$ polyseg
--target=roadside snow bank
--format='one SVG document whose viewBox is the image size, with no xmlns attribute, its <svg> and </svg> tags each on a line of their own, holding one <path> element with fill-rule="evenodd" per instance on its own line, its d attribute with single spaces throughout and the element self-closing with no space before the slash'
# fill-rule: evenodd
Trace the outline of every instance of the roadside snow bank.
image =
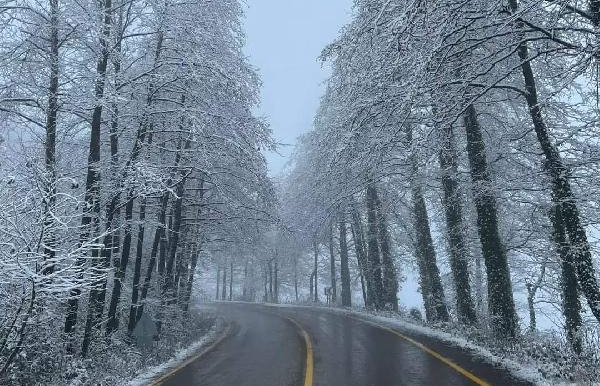
<svg viewBox="0 0 600 386">
<path fill-rule="evenodd" d="M 151 383 L 158 378 L 172 371 L 184 363 L 191 358 L 200 353 L 222 337 L 226 332 L 228 325 L 222 318 L 217 318 L 214 326 L 202 338 L 188 346 L 176 352 L 172 359 L 159 365 L 149 368 L 128 383 L 128 386 L 145 386 Z"/>
</svg>

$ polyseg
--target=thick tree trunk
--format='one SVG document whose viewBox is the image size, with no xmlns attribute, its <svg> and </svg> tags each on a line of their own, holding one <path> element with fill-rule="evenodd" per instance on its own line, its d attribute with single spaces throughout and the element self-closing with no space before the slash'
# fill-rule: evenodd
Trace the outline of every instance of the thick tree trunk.
<svg viewBox="0 0 600 386">
<path fill-rule="evenodd" d="M 314 257 L 314 303 L 318 303 L 319 299 L 318 292 L 318 244 L 316 240 L 316 236 L 315 234 L 315 240 L 313 241 Z"/>
<path fill-rule="evenodd" d="M 352 213 L 352 232 L 358 264 L 361 272 L 361 283 L 365 307 L 369 308 L 373 306 L 370 301 L 370 294 L 372 291 L 372 285 L 373 281 L 368 270 L 367 259 L 365 248 L 364 236 L 361 218 L 355 206 L 353 206 Z"/>
<path fill-rule="evenodd" d="M 516 337 L 518 330 L 518 325 L 506 252 L 502 242 L 499 230 L 496 198 L 493 194 L 491 178 L 489 173 L 485 145 L 474 105 L 469 105 L 464 116 L 464 121 L 467 138 L 467 149 L 473 185 L 477 217 L 478 231 L 481 243 L 486 268 L 488 283 L 488 307 L 491 318 L 490 324 L 497 335 L 503 337 Z"/>
<path fill-rule="evenodd" d="M 531 283 L 527 283 L 526 287 L 528 292 L 527 296 L 527 300 L 529 315 L 530 322 L 529 323 L 529 329 L 532 333 L 537 330 L 537 326 L 535 309 L 534 305 L 535 297 L 536 292 Z"/>
<path fill-rule="evenodd" d="M 368 277 L 373 281 L 368 293 L 369 301 L 376 310 L 383 310 L 383 291 L 382 272 L 378 239 L 378 232 L 376 204 L 376 191 L 374 185 L 370 184 L 367 188 L 366 198 L 367 204 L 367 243 L 368 247 L 367 264 Z"/>
<path fill-rule="evenodd" d="M 391 241 L 386 216 L 383 210 L 381 201 L 376 190 L 374 190 L 375 202 L 377 211 L 378 233 L 379 241 L 381 248 L 381 257 L 383 269 L 383 298 L 385 307 L 398 312 L 398 300 L 397 296 L 398 288 L 398 281 L 394 261 L 391 250 Z"/>
<path fill-rule="evenodd" d="M 118 319 L 117 310 L 120 298 L 123 282 L 125 278 L 126 270 L 129 260 L 131 249 L 132 233 L 131 228 L 131 224 L 133 216 L 134 198 L 132 189 L 128 194 L 126 200 L 125 217 L 124 236 L 120 260 L 117 266 L 113 281 L 113 286 L 110 303 L 108 311 L 108 319 L 106 327 L 106 334 L 108 335 L 115 331 L 118 327 Z"/>
<path fill-rule="evenodd" d="M 139 220 L 137 240 L 136 251 L 136 257 L 134 267 L 134 275 L 133 277 L 131 303 L 128 324 L 128 333 L 132 334 L 136 324 L 137 324 L 137 311 L 140 306 L 139 301 L 139 293 L 143 255 L 143 251 L 145 231 L 146 198 L 143 198 L 139 209 Z"/>
<path fill-rule="evenodd" d="M 427 320 L 448 322 L 449 318 L 445 297 L 438 266 L 432 237 L 431 233 L 426 205 L 419 185 L 413 183 L 412 191 L 414 224 L 417 241 L 417 254 L 420 259 L 421 277 L 421 288 L 425 302 L 426 311 L 428 310 Z"/>
<path fill-rule="evenodd" d="M 577 284 L 577 278 L 575 261 L 573 260 L 575 256 L 570 250 L 565 232 L 560 205 L 555 205 L 551 217 L 553 228 L 553 235 L 561 261 L 561 284 L 562 290 L 563 312 L 565 319 L 565 328 L 568 340 L 575 353 L 580 354 L 582 350 L 582 343 L 581 336 L 579 332 L 582 324 L 581 309 L 581 305 L 579 299 L 579 292 Z"/>
<path fill-rule="evenodd" d="M 54 272 L 57 246 L 54 216 L 56 204 L 56 185 L 57 181 L 56 166 L 56 138 L 58 106 L 59 78 L 59 48 L 58 25 L 58 13 L 59 11 L 58 0 L 50 0 L 50 33 L 49 40 L 50 44 L 49 63 L 50 75 L 48 91 L 48 101 L 46 122 L 45 159 L 46 174 L 45 179 L 44 216 L 44 235 L 43 239 L 44 251 L 44 263 L 41 271 L 43 275 L 49 275 Z"/>
<path fill-rule="evenodd" d="M 166 214 L 170 193 L 168 192 L 164 192 L 160 202 L 161 203 L 160 210 L 158 217 L 158 225 L 154 237 L 149 260 L 144 280 L 142 284 L 139 305 L 136 315 L 136 324 L 143 314 L 144 306 L 153 273 L 155 269 L 156 265 L 157 256 L 159 252 L 161 240 L 166 232 Z"/>
<path fill-rule="evenodd" d="M 468 324 L 475 324 L 477 319 L 471 295 L 471 290 L 469 279 L 468 261 L 469 257 L 464 234 L 462 199 L 457 180 L 457 157 L 452 126 L 447 126 L 439 157 L 442 174 L 442 185 L 444 193 L 443 202 L 445 212 L 447 237 L 449 248 L 450 262 L 455 288 L 458 318 L 461 323 Z"/>
<path fill-rule="evenodd" d="M 331 289 L 331 302 L 336 304 L 337 296 L 336 270 L 334 247 L 333 226 L 333 222 L 330 226 L 330 246 L 330 267 Z M 341 244 L 341 239 L 340 242 Z"/>
<path fill-rule="evenodd" d="M 193 283 L 196 269 L 199 255 L 200 249 L 197 244 L 194 244 L 191 255 L 190 269 L 186 284 L 183 305 L 183 309 L 186 313 L 189 309 L 190 301 L 193 287 Z"/>
<path fill-rule="evenodd" d="M 99 198 L 101 142 L 100 138 L 102 117 L 107 65 L 110 53 L 110 34 L 112 22 L 112 5 L 111 0 L 101 0 L 101 6 L 103 15 L 102 30 L 99 39 L 101 53 L 96 66 L 96 78 L 94 94 L 96 103 L 92 115 L 86 184 L 84 212 L 82 216 L 80 242 L 82 246 L 89 242 L 92 242 L 97 235 L 100 215 L 100 207 Z M 80 282 L 70 290 L 64 330 L 69 335 L 73 333 L 78 317 L 79 300 L 81 293 Z M 84 255 L 76 260 L 77 271 L 77 280 L 82 283 L 84 276 L 83 266 L 87 260 Z M 100 256 L 99 248 L 95 245 L 92 249 L 92 258 L 95 262 Z M 67 347 L 68 351 L 72 351 L 71 341 Z"/>
<path fill-rule="evenodd" d="M 421 186 L 419 168 L 417 156 L 413 149 L 414 146 L 412 126 L 406 126 L 406 143 L 407 149 L 411 152 L 409 156 L 412 170 L 413 178 L 410 185 L 413 209 L 413 221 L 416 240 L 415 249 L 419 270 L 421 291 L 427 320 L 432 321 L 448 321 L 449 317 L 444 290 L 442 284 L 429 223 L 429 219 L 426 204 Z"/>
<path fill-rule="evenodd" d="M 313 299 L 314 288 L 313 281 L 314 275 L 314 271 L 313 271 L 310 276 L 310 293 L 309 297 L 312 301 Z"/>
<path fill-rule="evenodd" d="M 569 170 L 564 164 L 558 149 L 551 141 L 538 99 L 535 78 L 530 62 L 528 47 L 526 41 L 522 41 L 517 48 L 518 55 L 521 61 L 521 68 L 526 90 L 525 97 L 538 141 L 545 157 L 544 169 L 551 179 L 552 189 L 552 198 L 554 203 L 561 206 L 561 215 L 570 246 L 570 251 L 574 254 L 573 259 L 581 289 L 595 318 L 600 322 L 600 286 L 597 281 L 590 248 L 585 229 L 581 222 L 579 211 L 570 183 Z M 517 0 L 509 0 L 509 4 L 513 12 L 517 11 Z M 597 17 L 597 11 L 593 14 Z"/>
<path fill-rule="evenodd" d="M 347 307 L 351 307 L 351 290 L 350 275 L 348 257 L 348 251 L 346 234 L 347 232 L 345 220 L 346 219 L 342 218 L 339 224 L 340 260 L 341 284 L 341 296 L 342 306 Z"/>
<path fill-rule="evenodd" d="M 366 289 L 366 285 L 364 277 L 364 272 L 361 265 L 362 265 L 361 261 L 362 259 L 359 253 L 359 249 L 356 244 L 357 238 L 353 223 L 350 228 L 353 240 L 355 247 L 355 253 L 357 258 L 357 262 L 359 269 L 359 274 L 361 285 L 362 296 L 364 305 L 366 307 L 368 306 L 368 302 Z"/>
</svg>

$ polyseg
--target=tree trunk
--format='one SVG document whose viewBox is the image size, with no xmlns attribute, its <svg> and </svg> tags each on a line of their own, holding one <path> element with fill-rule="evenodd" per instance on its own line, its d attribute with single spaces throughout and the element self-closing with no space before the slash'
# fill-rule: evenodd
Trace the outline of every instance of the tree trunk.
<svg viewBox="0 0 600 386">
<path fill-rule="evenodd" d="M 310 276 L 310 294 L 309 298 L 312 300 L 313 299 L 314 287 L 313 283 L 314 273 L 314 269 Z"/>
<path fill-rule="evenodd" d="M 516 337 L 518 330 L 517 317 L 513 298 L 512 287 L 506 253 L 499 231 L 496 199 L 492 191 L 492 184 L 489 172 L 484 141 L 474 105 L 469 105 L 464 116 L 464 121 L 467 137 L 467 149 L 473 185 L 477 217 L 478 231 L 481 243 L 486 268 L 488 283 L 488 308 L 492 319 L 490 323 L 496 334 L 501 337 Z"/>
<path fill-rule="evenodd" d="M 475 310 L 472 299 L 469 278 L 468 263 L 469 257 L 465 240 L 463 220 L 462 200 L 457 180 L 457 157 L 454 140 L 453 126 L 447 126 L 441 151 L 439 157 L 442 175 L 442 185 L 444 193 L 443 202 L 445 212 L 447 237 L 449 248 L 450 262 L 455 288 L 458 318 L 461 323 L 468 324 L 475 324 L 477 320 Z"/>
<path fill-rule="evenodd" d="M 334 250 L 333 226 L 333 222 L 330 227 L 330 267 L 331 289 L 331 302 L 335 304 L 337 297 L 337 293 L 336 272 L 336 268 Z M 340 242 L 341 244 L 341 239 Z"/>
<path fill-rule="evenodd" d="M 145 300 L 146 300 L 148 291 L 153 273 L 155 269 L 157 256 L 159 252 L 161 240 L 165 234 L 166 228 L 166 214 L 170 192 L 164 192 L 161 201 L 161 208 L 158 217 L 158 225 L 155 233 L 150 255 L 150 259 L 147 268 L 144 280 L 142 284 L 139 305 L 136 315 L 136 323 L 139 321 L 143 313 Z"/>
<path fill-rule="evenodd" d="M 41 271 L 43 275 L 51 275 L 54 271 L 57 245 L 54 215 L 56 203 L 56 186 L 57 182 L 56 165 L 56 138 L 58 106 L 59 78 L 59 47 L 58 24 L 58 13 L 59 11 L 58 0 L 50 0 L 50 34 L 49 38 L 50 44 L 49 64 L 50 70 L 50 75 L 48 91 L 48 101 L 46 122 L 45 159 L 46 174 L 45 179 L 44 216 L 44 235 L 43 239 L 44 251 L 44 263 Z"/>
<path fill-rule="evenodd" d="M 382 205 L 381 201 L 374 186 L 374 193 L 378 226 L 378 236 L 381 249 L 381 255 L 383 271 L 383 297 L 384 305 L 394 311 L 398 311 L 398 300 L 397 296 L 398 288 L 398 281 L 394 261 L 391 250 L 391 239 L 389 234 L 387 220 Z"/>
<path fill-rule="evenodd" d="M 143 198 L 140 207 L 136 252 L 136 257 L 134 267 L 134 273 L 132 287 L 132 291 L 130 311 L 128 323 L 128 333 L 131 335 L 137 323 L 137 319 L 136 317 L 139 306 L 139 291 L 141 276 L 141 272 L 143 256 L 143 252 L 145 229 L 146 198 Z"/>
<path fill-rule="evenodd" d="M 347 233 L 345 220 L 343 217 L 339 224 L 340 252 L 340 260 L 341 282 L 341 294 L 342 306 L 347 307 L 351 307 L 351 290 L 350 275 L 348 257 L 348 251 L 346 233 Z"/>
<path fill-rule="evenodd" d="M 227 269 L 224 267 L 222 271 L 223 271 L 222 290 L 221 296 L 221 300 L 224 301 L 226 300 L 227 290 Z"/>
<path fill-rule="evenodd" d="M 364 303 L 367 308 L 371 307 L 370 298 L 370 293 L 372 293 L 372 285 L 373 281 L 370 275 L 367 264 L 367 258 L 365 249 L 364 236 L 362 224 L 358 211 L 353 204 L 352 217 L 353 224 L 351 228 L 355 247 L 355 251 L 361 273 L 361 283 Z"/>
<path fill-rule="evenodd" d="M 526 283 L 527 294 L 527 299 L 529 315 L 530 320 L 529 327 L 530 332 L 535 332 L 537 328 L 535 308 L 534 305 L 535 296 L 535 292 L 536 292 L 531 283 Z"/>
<path fill-rule="evenodd" d="M 413 183 L 412 191 L 413 209 L 414 216 L 413 217 L 417 242 L 416 246 L 418 250 L 417 254 L 421 262 L 421 288 L 425 302 L 426 311 L 429 310 L 428 320 L 448 322 L 449 318 L 444 292 L 442 284 L 431 233 L 426 205 L 419 184 Z"/>
<path fill-rule="evenodd" d="M 314 303 L 318 303 L 319 299 L 318 292 L 318 244 L 316 240 L 316 234 L 315 237 L 314 241 L 313 239 L 314 259 Z"/>
<path fill-rule="evenodd" d="M 103 105 L 107 66 L 110 53 L 109 41 L 112 22 L 112 5 L 111 0 L 103 0 L 101 4 L 103 16 L 102 31 L 99 37 L 101 52 L 96 68 L 96 78 L 94 94 L 96 104 L 93 111 L 90 132 L 90 140 L 87 170 L 84 212 L 82 216 L 80 242 L 82 246 L 89 242 L 93 241 L 97 234 L 100 212 L 99 194 L 101 143 L 100 139 Z M 84 256 L 76 260 L 78 282 L 70 291 L 65 321 L 64 332 L 72 335 L 77 322 L 79 301 L 81 294 L 81 287 L 84 276 L 83 266 L 88 259 Z M 101 253 L 96 245 L 92 250 L 92 258 L 95 262 Z M 72 345 L 70 342 L 67 346 L 67 351 L 72 351 Z"/>
<path fill-rule="evenodd" d="M 233 293 L 233 278 L 234 280 L 233 271 L 233 261 L 230 261 L 230 270 L 229 289 L 229 301 L 232 301 L 233 297 L 232 295 Z"/>
<path fill-rule="evenodd" d="M 190 301 L 193 287 L 193 282 L 197 265 L 199 253 L 200 253 L 200 249 L 197 243 L 195 242 L 191 253 L 191 257 L 189 273 L 188 275 L 183 298 L 183 303 L 182 308 L 185 313 L 189 310 Z"/>
<path fill-rule="evenodd" d="M 274 263 L 274 303 L 279 303 L 279 290 L 278 271 L 279 269 L 278 264 L 278 260 L 276 259 Z"/>
<path fill-rule="evenodd" d="M 268 301 L 272 303 L 273 301 L 273 269 L 272 260 L 269 260 L 268 263 L 268 270 L 269 290 L 269 294 Z"/>
<path fill-rule="evenodd" d="M 368 251 L 367 258 L 367 263 L 368 277 L 372 279 L 372 285 L 369 291 L 369 300 L 376 310 L 382 310 L 384 305 L 383 292 L 382 271 L 378 238 L 378 226 L 376 206 L 376 191 L 373 184 L 368 184 L 366 197 L 367 201 L 367 217 L 368 221 L 367 234 Z"/>
<path fill-rule="evenodd" d="M 569 169 L 565 166 L 558 149 L 551 141 L 546 124 L 543 117 L 537 94 L 537 88 L 533 71 L 531 67 L 527 43 L 523 39 L 517 47 L 518 55 L 521 61 L 521 68 L 526 90 L 525 97 L 538 141 L 545 157 L 544 169 L 551 179 L 552 189 L 552 198 L 554 203 L 561 206 L 561 215 L 570 246 L 570 252 L 574 254 L 573 259 L 581 289 L 595 318 L 600 322 L 600 286 L 597 281 L 591 252 L 585 228 L 581 223 L 579 211 L 570 183 Z M 517 0 L 509 0 L 510 7 L 513 12 L 517 12 Z M 522 25 L 517 26 L 520 30 Z M 595 17 L 599 14 L 595 12 Z"/>
<path fill-rule="evenodd" d="M 568 340 L 575 353 L 580 354 L 582 350 L 582 343 L 581 336 L 579 332 L 582 324 L 581 311 L 581 305 L 579 299 L 579 292 L 577 282 L 576 266 L 573 260 L 575 256 L 570 250 L 565 232 L 560 205 L 555 205 L 551 217 L 553 228 L 553 235 L 561 261 L 561 281 L 563 308 L 563 312 L 565 319 L 565 328 Z"/>
<path fill-rule="evenodd" d="M 217 280 L 216 287 L 216 295 L 215 299 L 218 300 L 219 300 L 219 296 L 220 292 L 219 290 L 220 286 L 220 277 L 221 269 L 220 265 L 217 265 L 217 275 L 216 282 Z"/>
<path fill-rule="evenodd" d="M 295 299 L 297 303 L 299 299 L 298 288 L 298 274 L 297 263 L 298 263 L 297 259 L 297 255 L 294 255 L 294 283 Z"/>
<path fill-rule="evenodd" d="M 174 292 L 174 268 L 182 225 L 183 209 L 183 204 L 186 178 L 182 175 L 182 179 L 177 183 L 175 195 L 176 197 L 174 204 L 172 220 L 171 234 L 168 245 L 165 245 L 164 252 L 161 249 L 161 255 L 168 252 L 165 263 L 164 269 L 164 273 L 162 278 L 164 283 L 161 289 L 161 305 L 160 314 L 157 323 L 157 333 L 160 334 L 165 310 L 168 305 L 172 304 L 176 300 Z M 185 147 L 187 149 L 189 146 L 189 142 Z"/>
<path fill-rule="evenodd" d="M 247 295 L 248 297 L 248 263 L 249 265 L 248 259 L 246 259 L 244 269 L 244 276 L 242 292 L 242 297 L 244 301 L 247 301 L 248 300 Z"/>
<path fill-rule="evenodd" d="M 131 229 L 131 225 L 133 214 L 134 201 L 133 196 L 133 190 L 129 190 L 126 200 L 125 217 L 124 238 L 121 253 L 121 258 L 117 266 L 113 281 L 113 288 L 111 296 L 111 300 L 108 311 L 108 319 L 106 327 L 106 334 L 108 335 L 115 331 L 118 327 L 118 319 L 117 310 L 120 298 L 123 282 L 125 278 L 126 270 L 129 260 L 131 249 L 132 234 Z"/>
</svg>

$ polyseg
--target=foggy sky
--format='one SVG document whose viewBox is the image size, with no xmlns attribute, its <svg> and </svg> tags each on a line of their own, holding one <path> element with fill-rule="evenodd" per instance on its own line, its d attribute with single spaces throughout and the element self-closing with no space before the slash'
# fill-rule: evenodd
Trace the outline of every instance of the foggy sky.
<svg viewBox="0 0 600 386">
<path fill-rule="evenodd" d="M 317 59 L 324 47 L 338 36 L 338 32 L 350 19 L 352 0 L 248 0 L 246 12 L 246 31 L 247 39 L 246 52 L 252 64 L 258 68 L 263 81 L 262 104 L 258 113 L 268 118 L 276 140 L 283 143 L 278 154 L 269 154 L 267 157 L 271 174 L 276 175 L 280 173 L 291 152 L 297 137 L 311 129 L 314 116 L 321 96 L 323 92 L 322 83 L 328 76 L 328 68 L 323 66 Z"/>
</svg>

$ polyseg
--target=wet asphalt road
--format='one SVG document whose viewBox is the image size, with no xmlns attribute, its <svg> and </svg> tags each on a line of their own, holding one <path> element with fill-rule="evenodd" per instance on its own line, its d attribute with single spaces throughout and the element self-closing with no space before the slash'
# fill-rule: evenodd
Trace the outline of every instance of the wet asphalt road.
<svg viewBox="0 0 600 386">
<path fill-rule="evenodd" d="M 232 331 L 228 337 L 206 354 L 165 380 L 161 385 L 170 386 L 304 386 L 307 355 L 305 342 L 298 327 L 288 317 L 297 322 L 310 338 L 314 360 L 314 374 L 312 386 L 380 386 L 437 385 L 462 386 L 478 384 L 426 351 L 387 330 L 344 315 L 312 308 L 278 308 L 244 304 L 222 304 L 214 304 L 216 311 L 232 323 Z M 492 385 L 522 386 L 531 384 L 513 378 L 504 370 L 496 368 L 463 350 L 427 337 L 397 330 L 401 333 L 419 342 L 439 355 L 449 359 L 482 382 Z"/>
</svg>

